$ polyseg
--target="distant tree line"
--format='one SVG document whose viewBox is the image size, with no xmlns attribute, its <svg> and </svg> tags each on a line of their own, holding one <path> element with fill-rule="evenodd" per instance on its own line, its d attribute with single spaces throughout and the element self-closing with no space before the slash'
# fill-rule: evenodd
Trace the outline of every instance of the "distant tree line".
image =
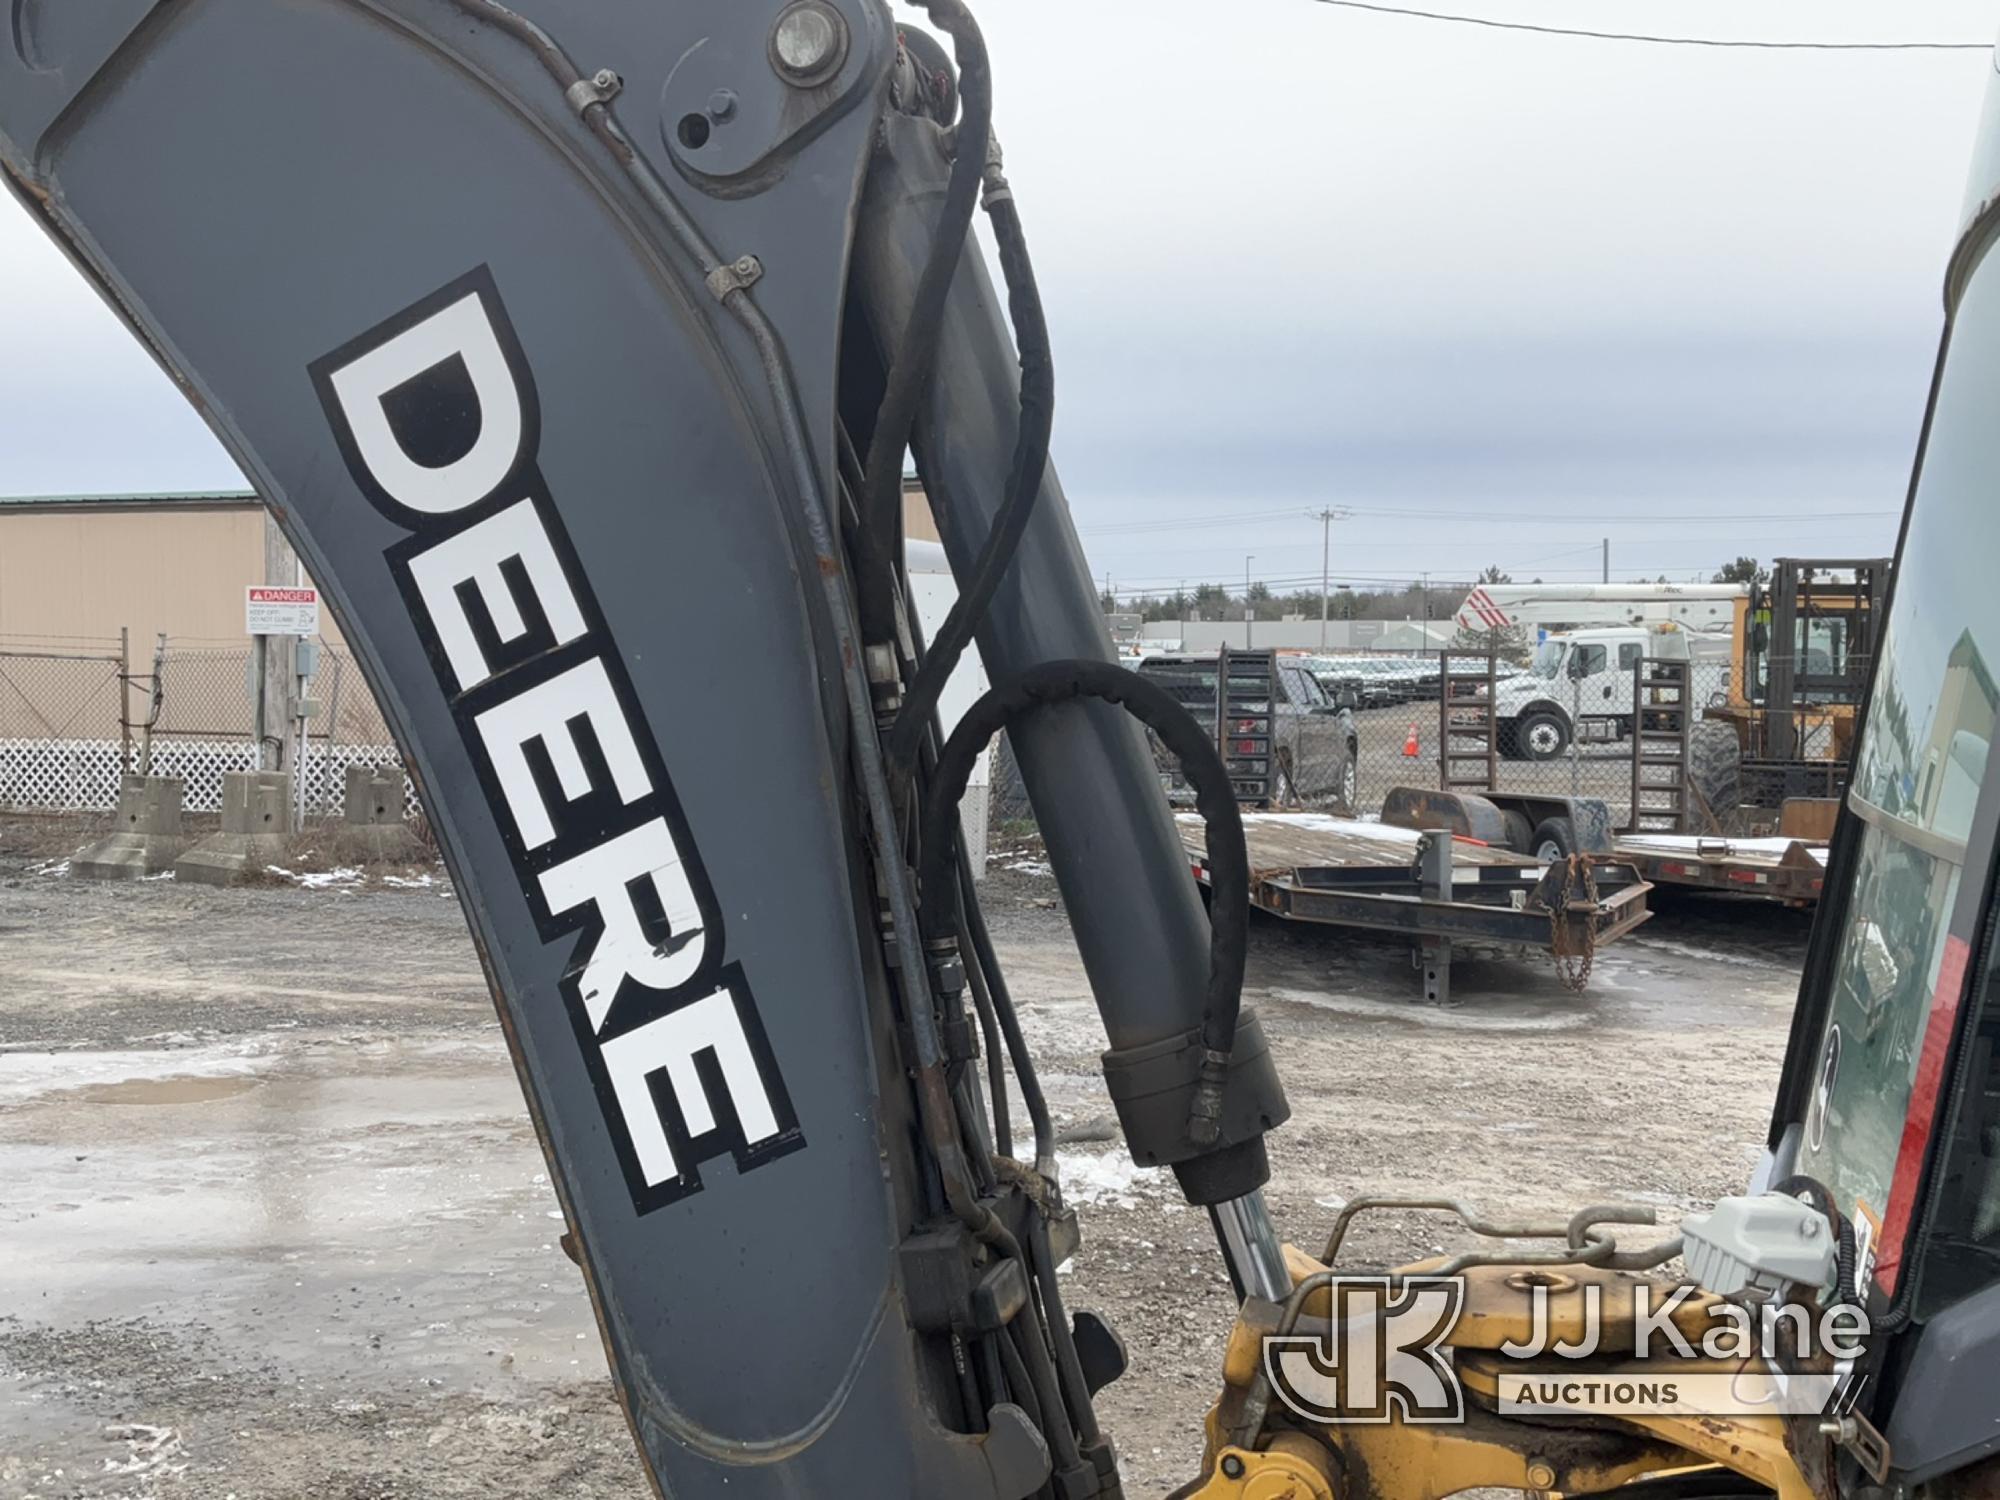
<svg viewBox="0 0 2000 1500">
<path fill-rule="evenodd" d="M 1119 597 L 1103 592 L 1100 602 L 1106 612 L 1138 614 L 1147 622 L 1183 620 L 1240 621 L 1243 617 L 1244 590 L 1205 583 L 1193 589 Z M 1425 590 L 1421 582 L 1370 589 L 1338 588 L 1327 595 L 1327 616 L 1334 620 L 1399 620 L 1425 617 Z M 1276 620 L 1292 617 L 1319 619 L 1321 606 L 1318 588 L 1276 593 L 1262 582 L 1252 582 L 1248 595 L 1255 620 Z M 1469 590 L 1470 584 L 1432 582 L 1428 592 L 1428 617 L 1443 620 L 1455 612 Z"/>
<path fill-rule="evenodd" d="M 1431 580 L 1427 595 L 1421 580 L 1372 588 L 1339 587 L 1327 594 L 1327 617 L 1336 620 L 1450 619 L 1474 584 L 1469 582 Z M 1107 613 L 1137 614 L 1145 622 L 1186 620 L 1239 621 L 1243 618 L 1245 593 L 1218 583 L 1204 583 L 1195 588 L 1133 595 L 1102 591 L 1099 604 Z M 1252 581 L 1247 596 L 1256 621 L 1274 621 L 1292 617 L 1318 619 L 1322 600 L 1316 586 L 1277 594 L 1264 582 Z M 1526 642 L 1515 631 L 1469 631 L 1459 643 L 1469 650 L 1495 649 L 1511 655 L 1526 651 Z M 1768 582 L 1769 572 L 1755 558 L 1739 557 L 1713 574 L 1714 583 Z M 1477 584 L 1507 584 L 1516 581 L 1498 566 L 1489 566 L 1477 577 Z M 1670 582 L 1663 573 L 1655 582 Z"/>
</svg>

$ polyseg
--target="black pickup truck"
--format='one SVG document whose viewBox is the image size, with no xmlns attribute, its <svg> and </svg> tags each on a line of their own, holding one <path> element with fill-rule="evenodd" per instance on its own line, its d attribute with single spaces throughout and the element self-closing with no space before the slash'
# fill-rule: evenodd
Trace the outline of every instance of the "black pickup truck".
<svg viewBox="0 0 2000 1500">
<path fill-rule="evenodd" d="M 1263 652 L 1228 652 L 1232 713 L 1225 724 L 1220 746 L 1243 799 L 1263 805 L 1331 802 L 1351 811 L 1356 808 L 1358 736 L 1352 712 L 1332 699 L 1300 661 Z M 1221 654 L 1153 656 L 1140 661 L 1138 672 L 1164 689 L 1213 732 L 1220 698 L 1218 679 Z M 1155 754 L 1171 800 L 1186 801 L 1193 796 L 1170 757 L 1155 744 Z M 1241 690 L 1245 681 L 1267 685 L 1249 698 Z M 1272 763 L 1264 762 L 1267 720 Z"/>
</svg>

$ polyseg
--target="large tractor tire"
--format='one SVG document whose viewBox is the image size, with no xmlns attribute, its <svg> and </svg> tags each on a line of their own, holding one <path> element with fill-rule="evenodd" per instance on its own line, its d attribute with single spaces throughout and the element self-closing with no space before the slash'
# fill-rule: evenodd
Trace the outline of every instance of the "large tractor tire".
<svg viewBox="0 0 2000 1500">
<path fill-rule="evenodd" d="M 1716 720 L 1700 720 L 1694 725 L 1689 744 L 1687 778 L 1695 797 L 1691 813 L 1705 825 L 1703 831 L 1726 835 L 1735 824 L 1741 795 L 1741 747 L 1734 725 Z"/>
</svg>

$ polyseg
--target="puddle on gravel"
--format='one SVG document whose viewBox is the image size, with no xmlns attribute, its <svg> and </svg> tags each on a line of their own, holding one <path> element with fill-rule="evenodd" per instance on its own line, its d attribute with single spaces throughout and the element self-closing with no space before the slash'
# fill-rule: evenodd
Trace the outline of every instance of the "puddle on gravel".
<svg viewBox="0 0 2000 1500">
<path fill-rule="evenodd" d="M 225 1330 L 259 1360 L 364 1385 L 379 1366 L 420 1372 L 427 1389 L 473 1390 L 495 1381 L 595 1379 L 605 1370 L 583 1281 L 557 1245 L 561 1216 L 504 1047 L 498 1037 L 257 1037 L 228 1047 L 0 1055 L 0 1313 L 61 1330 L 128 1318 Z M 0 1390 L 0 1454 L 37 1413 Z"/>
<path fill-rule="evenodd" d="M 73 1092 L 71 1096 L 77 1102 L 122 1105 L 159 1106 L 208 1103 L 240 1095 L 257 1086 L 259 1080 L 248 1077 L 165 1077 L 86 1086 Z"/>
</svg>

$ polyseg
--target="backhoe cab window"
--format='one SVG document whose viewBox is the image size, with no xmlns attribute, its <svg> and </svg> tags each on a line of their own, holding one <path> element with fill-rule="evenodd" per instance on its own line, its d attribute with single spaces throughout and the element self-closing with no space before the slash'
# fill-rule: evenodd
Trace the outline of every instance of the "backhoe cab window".
<svg viewBox="0 0 2000 1500">
<path fill-rule="evenodd" d="M 1936 1060 L 1924 1057 L 1924 1043 L 1946 952 L 1947 926 L 1964 869 L 1975 802 L 1981 793 L 2000 700 L 1993 671 L 2000 660 L 2000 591 L 1992 588 L 1991 561 L 2000 546 L 2000 509 L 1992 505 L 1992 476 L 2000 471 L 2000 426 L 1990 415 L 2000 396 L 2000 265 L 1978 276 L 1959 311 L 1950 362 L 1938 401 L 1849 799 L 1862 825 L 1856 878 L 1838 943 L 1830 1018 L 1822 1037 L 1798 1170 L 1827 1181 L 1844 1209 L 1896 1234 L 1909 1222 L 1915 1185 L 1910 1162 L 1898 1180 L 1899 1149 L 1919 1073 L 1927 1092 L 1936 1086 Z M 1842 647 L 1845 622 L 1819 622 L 1837 629 L 1809 638 L 1808 654 Z M 1889 1260 L 1900 1255 L 1901 1242 L 1880 1247 Z M 1975 1216 L 1979 1224 L 1996 1226 L 1992 1211 Z M 1956 998 L 1956 971 L 1947 975 L 1949 996 Z"/>
</svg>

